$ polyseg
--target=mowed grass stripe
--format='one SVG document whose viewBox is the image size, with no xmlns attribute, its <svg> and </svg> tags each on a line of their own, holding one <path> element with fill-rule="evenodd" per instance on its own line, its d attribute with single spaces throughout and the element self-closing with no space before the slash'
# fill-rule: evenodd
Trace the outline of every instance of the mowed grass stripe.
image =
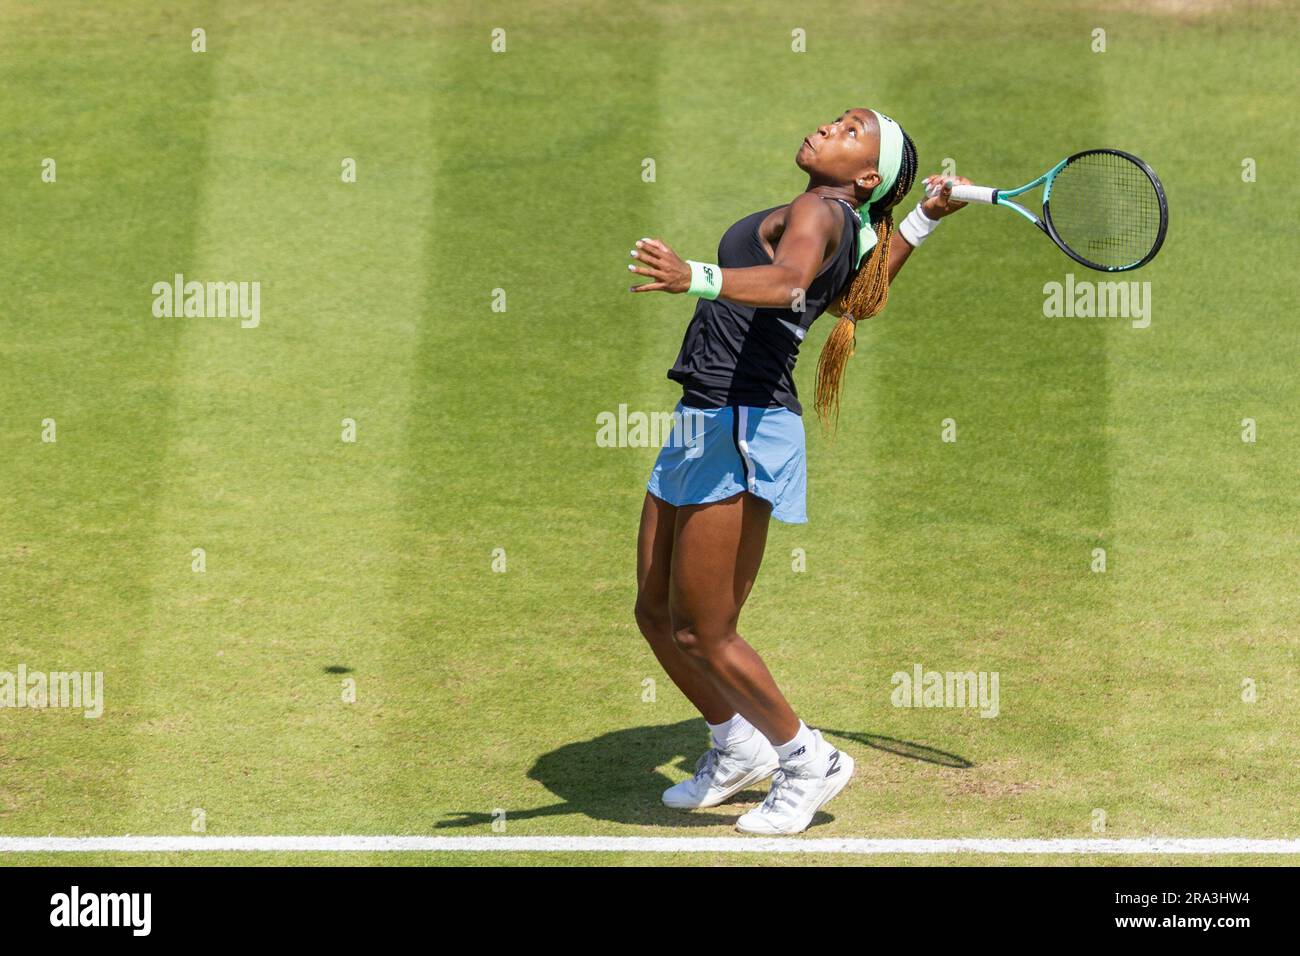
<svg viewBox="0 0 1300 956">
<path fill-rule="evenodd" d="M 346 14 L 321 4 L 282 10 L 243 8 L 213 22 L 208 38 L 217 73 L 200 236 L 194 256 L 174 268 L 198 280 L 261 281 L 261 325 L 244 329 L 232 318 L 175 319 L 184 337 L 180 384 L 174 396 L 175 432 L 151 555 L 153 612 L 145 664 L 148 686 L 134 771 L 137 790 L 129 827 L 186 831 L 194 810 L 203 809 L 209 833 L 260 826 L 267 820 L 304 827 L 385 819 L 374 788 L 394 754 L 384 749 L 379 729 L 393 700 L 383 647 L 393 634 L 391 591 L 401 519 L 397 491 L 423 281 L 416 264 L 432 213 L 427 162 L 435 143 L 426 96 L 432 65 L 415 7 Z M 191 571 L 191 548 L 206 548 L 206 573 Z M 344 157 L 357 160 L 357 183 L 340 180 Z M 356 421 L 356 443 L 341 441 L 345 417 Z M 344 680 L 356 680 L 356 703 L 343 701 Z"/>
<path fill-rule="evenodd" d="M 0 513 L 0 670 L 104 672 L 104 715 L 90 721 L 74 710 L 6 710 L 0 724 L 0 828 L 8 832 L 49 832 L 52 820 L 68 832 L 93 832 L 121 824 L 117 812 L 131 790 L 128 767 L 140 719 L 141 649 L 150 622 L 149 550 L 160 499 L 171 479 L 164 452 L 172 440 L 178 328 L 151 317 L 150 284 L 193 254 L 207 155 L 207 120 L 212 92 L 212 60 L 189 53 L 189 23 L 141 4 L 106 12 L 81 4 L 53 8 L 0 7 L 0 177 L 6 185 L 0 192 L 0 255 L 14 266 L 0 274 L 4 331 L 0 343 L 0 481 L 7 501 Z M 57 442 L 41 443 L 42 420 L 54 419 Z M 42 160 L 54 159 L 56 182 L 41 182 Z"/>
<path fill-rule="evenodd" d="M 630 300 L 627 250 L 650 229 L 653 188 L 639 179 L 665 101 L 656 65 L 663 30 L 656 19 L 613 3 L 593 2 L 484 18 L 469 4 L 444 12 L 436 38 L 436 77 L 430 95 L 439 132 L 434 186 L 437 210 L 422 262 L 428 283 L 407 435 L 402 655 L 390 664 L 410 673 L 409 696 L 390 725 L 389 746 L 403 755 L 386 787 L 395 805 L 418 809 L 420 823 L 485 826 L 492 810 L 556 806 L 555 794 L 532 777 L 541 755 L 639 718 L 641 678 L 649 673 L 631 623 L 637 492 L 648 450 L 597 448 L 596 414 L 640 398 L 631 386 L 648 332 Z M 559 827 L 581 827 L 585 821 L 574 808 L 556 807 Z M 490 28 L 505 29 L 506 52 L 491 52 Z M 491 310 L 497 288 L 504 291 L 506 312 Z M 600 787 L 590 774 L 581 774 L 580 788 Z"/>
<path fill-rule="evenodd" d="M 1294 8 L 1265 11 L 1235 7 L 1183 23 L 1172 46 L 1167 18 L 1129 15 L 1111 23 L 1112 50 L 1103 61 L 1110 138 L 1149 160 L 1164 179 L 1170 205 L 1170 235 L 1157 261 L 1131 277 L 1151 284 L 1151 325 L 1146 330 L 1107 320 L 1113 385 L 1110 404 L 1116 512 L 1108 573 L 1117 605 L 1105 631 L 1125 651 L 1121 690 L 1104 716 L 1128 785 L 1112 817 L 1135 833 L 1171 827 L 1224 833 L 1248 819 L 1252 835 L 1284 835 L 1295 831 L 1291 801 L 1260 799 L 1268 781 L 1294 793 L 1300 752 L 1292 722 L 1300 696 L 1294 661 L 1300 642 L 1295 594 L 1300 593 L 1300 505 L 1295 466 L 1300 440 L 1294 281 L 1280 264 L 1295 244 L 1295 225 L 1277 214 L 1280 200 L 1297 195 L 1288 170 L 1299 126 L 1291 108 L 1297 93 L 1291 38 L 1300 19 Z M 1164 110 L 1169 102 L 1192 103 L 1181 123 L 1169 124 Z M 1257 442 L 1242 442 L 1243 418 L 1258 422 Z M 1257 163 L 1258 181 L 1242 181 L 1244 158 Z M 1255 701 L 1246 702 L 1247 680 L 1254 684 Z M 1197 143 L 1213 144 L 1198 156 Z"/>
</svg>

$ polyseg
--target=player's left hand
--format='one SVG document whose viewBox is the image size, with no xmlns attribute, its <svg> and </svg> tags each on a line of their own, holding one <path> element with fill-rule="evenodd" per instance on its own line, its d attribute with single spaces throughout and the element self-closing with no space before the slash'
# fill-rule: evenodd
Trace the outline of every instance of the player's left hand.
<svg viewBox="0 0 1300 956">
<path fill-rule="evenodd" d="M 922 203 L 922 210 L 927 217 L 933 220 L 938 220 L 966 206 L 966 202 L 958 201 L 951 198 L 951 189 L 954 184 L 971 185 L 971 180 L 965 177 L 934 174 L 925 179 L 927 197 Z M 937 186 L 941 186 L 940 190 L 933 195 L 929 193 Z"/>
<path fill-rule="evenodd" d="M 653 281 L 630 287 L 631 292 L 662 291 L 673 293 L 684 293 L 690 288 L 691 278 L 690 267 L 666 244 L 656 239 L 645 238 L 637 241 L 630 254 L 639 264 L 629 265 L 629 271 L 652 278 Z"/>
</svg>

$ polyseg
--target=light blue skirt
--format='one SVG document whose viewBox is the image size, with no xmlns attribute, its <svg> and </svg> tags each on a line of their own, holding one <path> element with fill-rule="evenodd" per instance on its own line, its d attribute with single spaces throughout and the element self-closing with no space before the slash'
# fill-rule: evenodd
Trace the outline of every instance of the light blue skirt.
<svg viewBox="0 0 1300 956">
<path fill-rule="evenodd" d="M 771 503 L 773 517 L 788 523 L 806 523 L 806 466 L 805 435 L 801 416 L 783 407 L 767 408 L 740 406 L 707 409 L 684 406 L 679 402 L 674 411 L 674 426 L 653 467 L 647 487 L 648 492 L 674 506 L 710 503 L 747 491 Z"/>
</svg>

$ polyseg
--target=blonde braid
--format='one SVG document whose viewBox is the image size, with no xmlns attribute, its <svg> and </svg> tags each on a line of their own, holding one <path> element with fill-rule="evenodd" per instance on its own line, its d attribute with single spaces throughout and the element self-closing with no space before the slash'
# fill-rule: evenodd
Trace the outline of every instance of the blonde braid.
<svg viewBox="0 0 1300 956">
<path fill-rule="evenodd" d="M 820 354 L 816 371 L 814 408 L 823 425 L 837 423 L 840 409 L 840 390 L 847 361 L 855 352 L 857 320 L 873 317 L 883 309 L 888 299 L 889 285 L 888 278 L 889 246 L 892 235 L 892 216 L 887 215 L 875 227 L 877 238 L 876 244 L 851 281 L 847 290 L 839 299 L 839 309 L 842 315 L 827 339 Z"/>
<path fill-rule="evenodd" d="M 876 244 L 860 265 L 835 304 L 842 315 L 825 342 L 819 357 L 816 373 L 814 407 L 823 426 L 833 426 L 838 423 L 841 387 L 848 359 L 854 354 L 856 322 L 877 315 L 886 305 L 889 292 L 889 250 L 894 229 L 891 209 L 911 190 L 918 164 L 914 145 L 904 132 L 904 157 L 894 188 L 871 207 L 861 206 L 859 214 L 870 218 L 876 234 Z"/>
</svg>

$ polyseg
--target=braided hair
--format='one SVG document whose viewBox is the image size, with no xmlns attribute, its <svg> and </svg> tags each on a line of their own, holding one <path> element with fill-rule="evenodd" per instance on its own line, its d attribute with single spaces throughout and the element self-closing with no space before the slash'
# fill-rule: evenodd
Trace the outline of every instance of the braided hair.
<svg viewBox="0 0 1300 956">
<path fill-rule="evenodd" d="M 863 227 L 876 230 L 876 244 L 847 283 L 836 304 L 842 316 L 828 337 L 820 354 L 815 379 L 815 409 L 824 426 L 838 421 L 840 405 L 840 390 L 846 363 L 854 352 L 856 321 L 876 316 L 884 307 L 888 299 L 890 241 L 893 231 L 892 210 L 911 189 L 918 167 L 916 148 L 903 131 L 903 157 L 893 189 L 869 206 L 860 207 L 859 212 L 869 220 Z"/>
</svg>

